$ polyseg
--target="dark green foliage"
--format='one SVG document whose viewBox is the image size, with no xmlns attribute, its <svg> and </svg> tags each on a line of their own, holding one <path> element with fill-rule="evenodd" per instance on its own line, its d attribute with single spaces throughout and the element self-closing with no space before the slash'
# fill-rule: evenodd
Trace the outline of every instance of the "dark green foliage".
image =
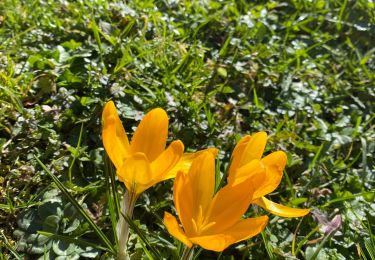
<svg viewBox="0 0 375 260">
<path fill-rule="evenodd" d="M 60 225 L 62 215 L 37 213 L 44 204 L 39 200 L 51 192 L 51 179 L 34 159 L 34 154 L 71 190 L 74 197 L 87 204 L 97 225 L 111 238 L 113 232 L 110 220 L 116 211 L 108 209 L 108 193 L 105 177 L 100 118 L 104 101 L 114 100 L 127 131 L 130 136 L 144 113 L 157 106 L 164 107 L 170 118 L 170 139 L 181 139 L 188 151 L 214 146 L 220 149 L 221 169 L 223 174 L 228 164 L 231 151 L 241 136 L 263 130 L 270 135 L 266 153 L 280 149 L 288 152 L 288 163 L 282 183 L 272 195 L 272 199 L 289 206 L 318 208 L 328 222 L 339 213 L 342 217 L 341 229 L 327 238 L 323 230 L 325 224 L 310 215 L 302 219 L 286 219 L 270 216 L 270 223 L 263 234 L 229 248 L 220 255 L 203 250 L 197 259 L 251 259 L 296 257 L 303 259 L 316 255 L 321 259 L 369 259 L 373 256 L 375 224 L 374 162 L 375 138 L 374 124 L 375 84 L 375 3 L 366 0 L 268 1 L 172 1 L 113 1 L 91 0 L 69 1 L 35 0 L 2 0 L 0 6 L 0 228 L 9 242 L 0 244 L 4 256 L 11 255 L 11 246 L 25 252 L 24 235 L 13 235 L 15 229 L 25 231 L 21 223 L 32 220 L 41 222 L 35 228 L 59 235 L 66 235 Z M 135 209 L 134 226 L 163 257 L 176 258 L 183 248 L 166 233 L 161 219 L 165 210 L 172 211 L 171 180 L 148 190 L 139 200 Z M 152 251 L 134 234 L 130 241 L 135 260 Z M 53 209 L 68 207 L 68 202 L 60 196 Z M 53 248 L 52 241 L 60 241 L 59 237 L 48 238 L 46 234 L 34 236 L 48 240 L 49 248 Z M 259 209 L 251 207 L 249 214 L 265 214 Z M 85 246 L 71 242 L 75 250 L 85 250 Z M 60 250 L 71 243 L 61 239 Z M 91 231 L 89 237 L 97 240 Z"/>
<path fill-rule="evenodd" d="M 99 253 L 101 248 L 97 246 L 96 242 L 91 237 L 91 242 L 82 241 L 82 236 L 89 230 L 89 226 L 85 224 L 83 219 L 74 207 L 70 203 L 63 199 L 57 190 L 53 189 L 44 194 L 39 206 L 30 208 L 22 212 L 18 217 L 17 226 L 19 227 L 14 231 L 14 236 L 18 241 L 17 250 L 24 252 L 33 257 L 38 254 L 43 254 L 49 259 L 54 259 L 57 257 L 63 257 L 71 259 L 77 259 L 81 257 L 95 258 Z M 43 256 L 39 259 L 44 259 Z"/>
</svg>

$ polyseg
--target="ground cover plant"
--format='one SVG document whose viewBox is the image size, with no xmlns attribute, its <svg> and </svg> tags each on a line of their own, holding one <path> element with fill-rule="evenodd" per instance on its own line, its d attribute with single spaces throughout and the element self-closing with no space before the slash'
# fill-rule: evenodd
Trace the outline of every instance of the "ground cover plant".
<svg viewBox="0 0 375 260">
<path fill-rule="evenodd" d="M 374 131 L 375 9 L 373 0 L 344 1 L 229 1 L 113 1 L 91 0 L 68 1 L 36 0 L 2 0 L 0 5 L 0 259 L 60 259 L 111 258 L 117 240 L 112 225 L 116 202 L 115 198 L 124 192 L 125 186 L 115 179 L 114 169 L 103 148 L 101 118 L 104 105 L 108 100 L 114 100 L 122 122 L 130 137 L 144 114 L 156 107 L 165 109 L 170 120 L 168 143 L 179 138 L 189 153 L 211 147 L 217 147 L 216 184 L 225 173 L 233 148 L 243 136 L 262 131 L 269 133 L 265 155 L 278 150 L 286 151 L 287 161 L 281 185 L 266 198 L 290 207 L 311 209 L 311 213 L 302 218 L 283 218 L 269 214 L 269 223 L 260 235 L 233 245 L 221 252 L 195 249 L 195 259 L 375 259 Z M 173 202 L 173 179 L 157 184 L 141 194 L 135 206 L 128 246 L 133 259 L 154 258 L 179 259 L 184 246 L 168 233 L 163 223 L 164 212 L 175 213 Z M 260 207 L 252 206 L 245 216 L 252 217 L 268 214 Z"/>
</svg>

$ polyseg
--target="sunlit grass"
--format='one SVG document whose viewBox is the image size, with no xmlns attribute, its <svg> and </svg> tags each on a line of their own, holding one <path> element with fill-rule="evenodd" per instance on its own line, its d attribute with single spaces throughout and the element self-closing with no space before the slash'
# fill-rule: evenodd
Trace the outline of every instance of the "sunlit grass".
<svg viewBox="0 0 375 260">
<path fill-rule="evenodd" d="M 2 258 L 41 257 L 54 258 L 65 251 L 56 249 L 70 246 L 69 256 L 94 257 L 105 252 L 104 235 L 115 245 L 113 221 L 118 214 L 116 195 L 121 196 L 124 190 L 121 183 L 114 182 L 115 175 L 109 163 L 105 164 L 105 154 L 102 147 L 100 118 L 104 102 L 111 98 L 115 101 L 124 126 L 131 135 L 143 114 L 155 107 L 164 107 L 170 119 L 169 141 L 180 138 L 190 152 L 215 145 L 220 150 L 216 178 L 220 179 L 228 165 L 231 151 L 241 136 L 267 130 L 269 138 L 265 154 L 278 149 L 287 152 L 288 160 L 282 183 L 270 198 L 285 205 L 320 209 L 320 213 L 300 219 L 286 219 L 270 216 L 270 224 L 261 235 L 229 248 L 220 254 L 202 250 L 197 259 L 218 258 L 252 259 L 296 257 L 301 259 L 316 256 L 322 258 L 371 259 L 374 255 L 374 118 L 375 10 L 373 1 L 229 1 L 129 1 L 128 6 L 121 1 L 39 1 L 2 0 L 0 6 L 0 249 Z M 170 181 L 147 190 L 139 199 L 135 207 L 129 246 L 135 257 L 176 258 L 182 254 L 182 245 L 167 234 L 162 221 L 163 211 L 174 212 Z M 39 159 L 81 205 L 83 212 L 94 221 L 90 224 L 75 212 L 34 157 Z M 339 213 L 342 217 L 342 225 L 334 234 L 325 234 L 322 227 L 328 225 L 315 217 L 323 215 L 329 224 Z M 27 237 L 37 234 L 36 230 L 24 231 L 29 220 L 45 234 L 41 241 L 26 242 Z M 95 224 L 104 234 L 101 241 L 90 226 Z M 48 237 L 47 247 L 41 246 Z"/>
</svg>

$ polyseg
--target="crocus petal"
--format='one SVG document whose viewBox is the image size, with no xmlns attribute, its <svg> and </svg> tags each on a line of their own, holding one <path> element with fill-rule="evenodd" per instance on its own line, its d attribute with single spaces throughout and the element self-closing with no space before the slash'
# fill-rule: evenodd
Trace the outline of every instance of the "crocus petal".
<svg viewBox="0 0 375 260">
<path fill-rule="evenodd" d="M 194 229 L 191 221 L 192 217 L 193 205 L 194 205 L 193 200 L 193 193 L 191 184 L 187 175 L 188 174 L 181 171 L 177 173 L 177 174 L 174 180 L 173 192 L 174 200 L 175 207 L 180 220 L 187 234 L 192 234 Z"/>
<path fill-rule="evenodd" d="M 112 101 L 108 101 L 104 107 L 102 115 L 102 119 L 103 129 L 102 134 L 103 144 L 106 151 L 111 160 L 117 169 L 120 168 L 124 159 L 129 156 L 129 142 L 125 131 L 123 127 L 120 119 L 117 113 L 114 103 Z"/>
<path fill-rule="evenodd" d="M 199 155 L 193 162 L 188 173 L 188 176 L 190 184 L 188 184 L 192 187 L 193 201 L 194 204 L 193 209 L 193 218 L 197 219 L 199 214 L 201 218 L 202 217 L 201 213 L 205 211 L 211 201 L 214 194 L 215 180 L 215 159 L 211 152 L 206 151 Z"/>
<path fill-rule="evenodd" d="M 275 215 L 277 215 L 283 217 L 300 217 L 304 216 L 310 212 L 310 209 L 302 209 L 292 208 L 275 203 L 269 200 L 264 197 L 262 197 L 258 199 L 253 202 L 267 211 Z"/>
<path fill-rule="evenodd" d="M 248 136 L 243 137 L 233 151 L 232 160 L 230 167 L 229 174 L 230 175 L 238 168 L 250 162 L 255 159 L 261 159 L 267 140 L 267 132 L 258 132 L 250 137 Z"/>
<path fill-rule="evenodd" d="M 187 237 L 182 229 L 179 225 L 175 217 L 169 213 L 165 211 L 164 216 L 164 223 L 169 233 L 177 239 L 183 243 L 190 248 L 192 247 L 192 243 L 191 242 Z"/>
<path fill-rule="evenodd" d="M 168 118 L 166 112 L 160 108 L 156 108 L 147 113 L 142 120 L 136 130 L 133 136 L 131 143 L 131 150 L 133 153 L 140 152 L 144 153 L 147 157 L 150 162 L 154 160 L 164 151 L 166 143 L 168 132 Z"/>
<path fill-rule="evenodd" d="M 248 239 L 260 233 L 266 226 L 268 219 L 267 215 L 255 218 L 251 218 L 239 221 L 234 225 L 220 234 L 204 236 L 194 237 L 189 239 L 195 244 L 199 244 L 202 248 L 219 252 L 224 250 L 229 246 L 237 242 Z"/>
<path fill-rule="evenodd" d="M 223 234 L 217 234 L 215 235 L 201 236 L 189 238 L 195 244 L 197 244 L 203 248 L 207 250 L 210 250 L 220 252 L 222 251 L 230 245 L 232 244 L 227 242 L 229 242 L 230 238 L 229 238 Z"/>
<path fill-rule="evenodd" d="M 175 166 L 180 160 L 183 153 L 184 147 L 183 143 L 181 141 L 177 140 L 172 142 L 165 151 L 162 152 L 151 164 L 152 173 L 154 174 L 155 178 L 159 179 L 158 182 L 164 180 L 175 177 L 175 172 L 170 172 L 171 169 L 175 167 Z"/>
<path fill-rule="evenodd" d="M 230 236 L 235 240 L 233 243 L 248 239 L 258 234 L 263 231 L 268 222 L 268 217 L 266 216 L 259 216 L 261 217 L 250 218 L 241 220 L 237 223 L 224 232 L 226 235 Z"/>
<path fill-rule="evenodd" d="M 250 162 L 255 159 L 261 159 L 263 153 L 266 145 L 267 139 L 267 133 L 265 132 L 258 132 L 251 136 L 251 138 L 247 144 L 246 147 L 243 152 L 241 157 L 241 161 L 239 166 L 242 166 Z"/>
<path fill-rule="evenodd" d="M 149 183 L 153 182 L 152 181 L 152 174 L 150 164 L 145 154 L 141 153 L 136 153 L 131 156 L 125 160 L 121 168 L 117 172 L 120 180 L 124 182 L 128 190 L 137 194 L 141 193 L 146 189 L 153 185 Z"/>
<path fill-rule="evenodd" d="M 168 172 L 168 175 L 172 176 L 176 176 L 177 172 L 181 171 L 185 173 L 186 173 L 189 171 L 192 161 L 197 157 L 204 152 L 208 152 L 212 153 L 215 158 L 218 152 L 219 151 L 215 148 L 206 148 L 208 149 L 201 150 L 194 153 L 184 153 L 181 158 L 179 162 Z"/>
<path fill-rule="evenodd" d="M 229 178 L 232 174 L 239 166 L 243 152 L 245 149 L 248 142 L 250 141 L 251 137 L 250 135 L 245 135 L 247 136 L 242 137 L 238 143 L 236 145 L 232 153 L 229 171 Z"/>
<path fill-rule="evenodd" d="M 206 219 L 206 223 L 211 223 L 216 222 L 211 227 L 204 231 L 207 235 L 210 232 L 220 232 L 228 228 L 237 222 L 247 210 L 252 200 L 252 195 L 254 187 L 251 178 L 236 185 L 227 185 L 220 189 L 215 195 L 211 202 Z"/>
<path fill-rule="evenodd" d="M 258 187 L 254 192 L 254 200 L 261 197 L 274 191 L 279 185 L 283 175 L 283 171 L 285 167 L 287 161 L 287 157 L 285 153 L 281 151 L 277 151 L 270 154 L 262 159 L 261 162 L 265 168 L 265 175 L 264 182 L 258 186 Z"/>
<path fill-rule="evenodd" d="M 254 183 L 258 185 L 254 188 L 256 188 L 263 183 L 266 176 L 265 172 L 265 168 L 258 159 L 255 159 L 250 162 L 239 168 L 234 172 L 228 176 L 228 184 L 235 185 L 248 179 L 248 178 L 252 178 Z"/>
</svg>

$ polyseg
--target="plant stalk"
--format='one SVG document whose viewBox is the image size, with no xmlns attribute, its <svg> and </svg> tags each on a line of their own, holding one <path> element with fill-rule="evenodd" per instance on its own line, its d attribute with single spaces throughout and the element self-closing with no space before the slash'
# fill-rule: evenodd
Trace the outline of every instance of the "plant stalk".
<svg viewBox="0 0 375 260">
<path fill-rule="evenodd" d="M 117 260 L 121 260 L 128 259 L 129 257 L 127 253 L 127 244 L 129 236 L 129 225 L 125 218 L 123 217 L 125 216 L 129 217 L 131 219 L 133 215 L 133 212 L 137 198 L 136 194 L 132 192 L 126 191 L 122 199 L 121 204 L 121 213 L 119 217 L 119 220 L 116 227 L 116 231 L 118 240 L 118 249 Z"/>
<path fill-rule="evenodd" d="M 186 246 L 185 247 L 183 253 L 180 259 L 181 260 L 192 260 L 194 255 L 194 246 L 190 247 L 190 248 Z"/>
</svg>

